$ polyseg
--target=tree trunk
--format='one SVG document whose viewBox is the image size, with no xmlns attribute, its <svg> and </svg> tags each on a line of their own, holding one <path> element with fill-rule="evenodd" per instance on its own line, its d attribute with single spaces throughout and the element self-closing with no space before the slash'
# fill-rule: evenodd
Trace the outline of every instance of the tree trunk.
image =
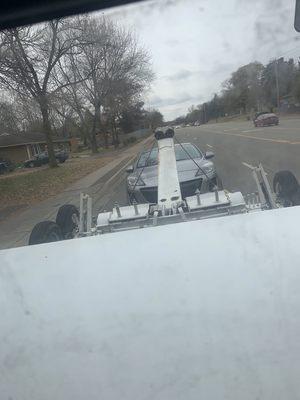
<svg viewBox="0 0 300 400">
<path fill-rule="evenodd" d="M 108 149 L 108 134 L 106 130 L 106 128 L 103 129 L 105 129 L 104 134 L 104 144 L 106 149 Z"/>
<path fill-rule="evenodd" d="M 85 128 L 81 127 L 79 129 L 81 139 L 83 142 L 83 144 L 86 148 L 87 144 L 87 138 L 88 136 L 87 129 L 84 127 Z"/>
<path fill-rule="evenodd" d="M 80 119 L 80 124 L 79 129 L 81 138 L 85 147 L 87 146 L 88 136 L 88 127 L 86 126 L 86 122 L 81 111 L 80 112 L 79 110 L 78 115 Z"/>
<path fill-rule="evenodd" d="M 92 131 L 90 133 L 90 137 L 89 139 L 92 152 L 94 154 L 98 153 L 98 148 L 95 132 L 93 128 Z"/>
<path fill-rule="evenodd" d="M 93 122 L 92 130 L 90 134 L 90 141 L 92 153 L 98 153 L 98 147 L 96 138 L 97 120 L 99 124 L 100 118 L 100 108 L 99 108 L 95 106 L 95 112 Z"/>
<path fill-rule="evenodd" d="M 50 167 L 57 167 L 57 162 L 55 156 L 52 139 L 52 135 L 51 126 L 49 118 L 49 113 L 47 101 L 46 99 L 42 99 L 40 103 L 40 107 L 42 116 L 43 124 L 43 130 L 45 135 L 47 147 L 47 150 L 49 158 L 49 163 Z"/>
<path fill-rule="evenodd" d="M 114 117 L 111 122 L 111 128 L 113 139 L 113 144 L 115 149 L 117 149 L 119 146 L 119 142 L 118 135 L 116 127 Z"/>
<path fill-rule="evenodd" d="M 94 119 L 92 129 L 90 132 L 89 137 L 90 144 L 92 152 L 93 153 L 95 154 L 98 153 L 98 147 L 96 137 L 96 130 L 95 117 Z"/>
<path fill-rule="evenodd" d="M 84 132 L 82 136 L 83 140 L 83 144 L 85 148 L 87 145 L 87 138 L 85 132 Z"/>
</svg>

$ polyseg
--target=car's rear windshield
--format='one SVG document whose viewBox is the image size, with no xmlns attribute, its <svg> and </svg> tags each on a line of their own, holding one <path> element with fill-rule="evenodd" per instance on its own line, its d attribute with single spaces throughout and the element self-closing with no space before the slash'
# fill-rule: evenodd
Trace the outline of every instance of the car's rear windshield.
<svg viewBox="0 0 300 400">
<path fill-rule="evenodd" d="M 182 144 L 182 146 L 176 143 L 175 148 L 176 161 L 180 161 L 185 160 L 191 158 L 202 158 L 203 156 L 202 154 L 194 145 L 190 144 Z M 151 150 L 151 153 L 152 154 L 148 154 L 150 153 L 150 151 L 149 151 L 142 153 L 139 159 L 137 166 L 137 168 L 144 168 L 142 167 L 157 165 L 158 161 L 157 154 L 158 156 L 158 148 L 156 147 Z"/>
<path fill-rule="evenodd" d="M 256 119 L 263 119 L 268 118 L 275 117 L 277 116 L 273 113 L 266 113 L 261 115 Z"/>
</svg>

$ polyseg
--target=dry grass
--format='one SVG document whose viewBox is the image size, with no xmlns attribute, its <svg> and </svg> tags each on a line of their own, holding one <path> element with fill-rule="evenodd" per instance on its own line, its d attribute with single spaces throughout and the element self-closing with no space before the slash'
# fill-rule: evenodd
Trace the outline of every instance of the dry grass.
<svg viewBox="0 0 300 400">
<path fill-rule="evenodd" d="M 4 176 L 0 180 L 0 210 L 9 207 L 21 206 L 34 204 L 49 197 L 57 194 L 64 190 L 67 186 L 103 166 L 112 160 L 112 157 L 102 157 L 100 158 L 81 158 L 73 159 L 53 169 L 48 167 L 44 168 L 36 168 L 36 169 Z"/>
</svg>

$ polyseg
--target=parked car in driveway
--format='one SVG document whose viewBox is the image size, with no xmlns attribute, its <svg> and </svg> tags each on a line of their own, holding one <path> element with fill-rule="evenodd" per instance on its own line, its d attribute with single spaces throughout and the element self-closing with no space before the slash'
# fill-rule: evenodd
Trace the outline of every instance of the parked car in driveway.
<svg viewBox="0 0 300 400">
<path fill-rule="evenodd" d="M 0 174 L 2 174 L 13 171 L 15 167 L 14 167 L 13 163 L 9 160 L 0 158 Z"/>
<path fill-rule="evenodd" d="M 28 168 L 38 167 L 42 165 L 46 164 L 49 162 L 49 158 L 48 153 L 45 151 L 36 155 L 32 158 L 24 162 L 24 166 Z M 64 163 L 68 158 L 68 154 L 65 150 L 61 150 L 59 151 L 55 151 L 55 155 L 56 159 L 59 163 Z"/>
<path fill-rule="evenodd" d="M 193 195 L 198 188 L 201 192 L 206 192 L 212 190 L 217 183 L 217 176 L 214 164 L 211 160 L 215 154 L 209 151 L 203 154 L 199 148 L 193 144 L 189 143 L 183 143 L 182 145 L 178 144 L 175 145 L 175 151 L 179 181 L 183 198 Z M 134 201 L 141 203 L 147 202 L 152 203 L 157 202 L 158 170 L 158 148 L 154 147 L 150 154 L 150 150 L 144 151 L 138 156 L 135 164 L 127 168 L 128 175 L 127 180 L 127 185 L 128 199 L 131 204 Z"/>
<path fill-rule="evenodd" d="M 279 119 L 277 115 L 273 113 L 260 113 L 262 114 L 258 114 L 254 119 L 254 123 L 255 127 L 266 126 L 274 125 L 278 125 L 279 121 Z"/>
</svg>

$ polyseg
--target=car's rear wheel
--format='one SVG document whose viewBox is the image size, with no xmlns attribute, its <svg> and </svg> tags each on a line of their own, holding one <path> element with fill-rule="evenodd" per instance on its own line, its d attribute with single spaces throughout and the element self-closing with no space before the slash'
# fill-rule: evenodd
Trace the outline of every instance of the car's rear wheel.
<svg viewBox="0 0 300 400">
<path fill-rule="evenodd" d="M 51 221 L 42 221 L 34 226 L 30 235 L 28 244 L 31 245 L 59 241 L 63 239 L 63 236 L 60 227 L 55 223 Z"/>
<path fill-rule="evenodd" d="M 292 205 L 296 205 L 295 196 L 299 190 L 299 184 L 296 178 L 293 173 L 287 170 L 283 170 L 285 171 L 280 171 L 275 174 L 273 181 L 273 189 L 278 199 L 282 201 L 285 206 Z"/>
<path fill-rule="evenodd" d="M 79 220 L 79 211 L 77 207 L 71 204 L 65 204 L 59 208 L 56 219 L 56 223 L 60 228 L 65 239 L 70 239 L 75 237 L 78 230 Z"/>
</svg>

